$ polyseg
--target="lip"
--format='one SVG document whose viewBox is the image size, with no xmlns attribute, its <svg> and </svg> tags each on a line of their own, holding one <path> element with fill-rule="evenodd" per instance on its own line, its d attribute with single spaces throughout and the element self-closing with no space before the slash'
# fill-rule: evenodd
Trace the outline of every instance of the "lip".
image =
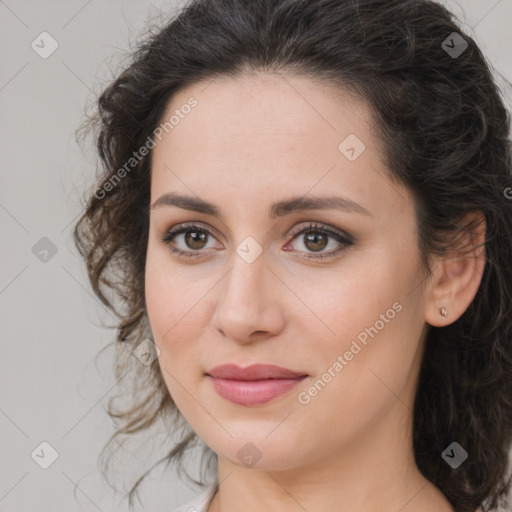
<svg viewBox="0 0 512 512">
<path fill-rule="evenodd" d="M 214 389 L 220 396 L 238 405 L 250 406 L 264 404 L 290 391 L 309 375 L 270 364 L 256 364 L 243 368 L 231 363 L 218 366 L 206 373 L 212 383 Z"/>
<path fill-rule="evenodd" d="M 253 381 L 267 379 L 292 379 L 308 375 L 303 372 L 296 372 L 289 369 L 270 364 L 255 364 L 242 368 L 235 364 L 224 364 L 219 366 L 218 366 L 207 372 L 207 375 L 218 378 L 225 379 L 248 381 Z"/>
</svg>

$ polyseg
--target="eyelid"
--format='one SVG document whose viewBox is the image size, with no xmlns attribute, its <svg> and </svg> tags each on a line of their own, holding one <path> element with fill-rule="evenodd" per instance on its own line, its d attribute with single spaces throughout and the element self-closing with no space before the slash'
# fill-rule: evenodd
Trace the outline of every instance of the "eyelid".
<svg viewBox="0 0 512 512">
<path fill-rule="evenodd" d="M 218 231 L 210 225 L 201 221 L 190 221 L 188 222 L 180 223 L 165 231 L 164 237 L 172 234 L 176 234 L 184 231 L 188 229 L 193 229 L 197 228 L 205 231 L 211 234 L 215 234 L 216 238 L 223 238 Z"/>
<path fill-rule="evenodd" d="M 353 243 L 354 241 L 354 237 L 347 233 L 343 231 L 333 227 L 314 221 L 308 221 L 307 224 L 301 223 L 289 232 L 289 236 L 294 239 L 296 235 L 308 230 L 309 229 L 313 231 L 315 229 L 321 232 L 325 232 L 333 236 L 337 236 L 345 240 L 345 241 Z"/>
<path fill-rule="evenodd" d="M 316 221 L 304 221 L 293 228 L 287 235 L 290 239 L 287 245 L 297 239 L 299 235 L 308 231 L 313 231 L 324 232 L 329 238 L 334 238 L 340 246 L 336 249 L 330 251 L 317 253 L 298 251 L 304 258 L 313 260 L 333 257 L 355 243 L 355 238 L 344 231 Z M 217 237 L 217 230 L 208 224 L 198 221 L 189 221 L 175 226 L 164 232 L 160 239 L 160 241 L 167 245 L 171 245 L 172 241 L 179 235 L 189 230 L 195 229 Z M 171 252 L 178 253 L 178 256 L 195 257 L 201 257 L 202 253 L 208 254 L 212 251 L 200 250 L 185 250 L 173 248 Z"/>
<path fill-rule="evenodd" d="M 339 236 L 350 242 L 354 242 L 354 237 L 346 232 L 319 222 L 313 221 L 303 221 L 296 225 L 293 229 L 289 231 L 287 236 L 293 240 L 296 235 L 308 229 L 316 229 Z M 200 221 L 189 221 L 184 223 L 178 224 L 167 230 L 165 232 L 163 236 L 166 237 L 172 234 L 176 234 L 188 229 L 201 228 L 208 232 L 211 231 L 215 234 L 217 238 L 221 237 L 217 230 L 210 225 Z"/>
</svg>

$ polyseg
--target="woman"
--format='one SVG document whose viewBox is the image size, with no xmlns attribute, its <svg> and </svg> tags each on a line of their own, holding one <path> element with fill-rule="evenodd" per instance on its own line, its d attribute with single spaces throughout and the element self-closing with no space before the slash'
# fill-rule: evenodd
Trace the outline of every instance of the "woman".
<svg viewBox="0 0 512 512">
<path fill-rule="evenodd" d="M 182 433 L 181 441 L 160 461 L 179 463 L 186 449 L 200 439 L 214 464 L 215 480 L 181 510 L 219 511 L 295 510 L 458 512 L 497 510 L 509 490 L 508 455 L 512 440 L 512 266 L 512 185 L 509 117 L 488 65 L 473 39 L 461 30 L 444 7 L 428 0 L 195 0 L 135 52 L 131 63 L 99 97 L 97 145 L 104 170 L 74 231 L 77 246 L 86 261 L 93 289 L 108 307 L 116 308 L 103 289 L 114 291 L 126 306 L 119 321 L 117 377 L 135 365 L 133 403 L 124 408 L 111 406 L 109 413 L 118 420 L 116 437 L 143 431 L 161 419 L 171 434 Z M 147 471 L 130 490 L 131 499 Z"/>
</svg>

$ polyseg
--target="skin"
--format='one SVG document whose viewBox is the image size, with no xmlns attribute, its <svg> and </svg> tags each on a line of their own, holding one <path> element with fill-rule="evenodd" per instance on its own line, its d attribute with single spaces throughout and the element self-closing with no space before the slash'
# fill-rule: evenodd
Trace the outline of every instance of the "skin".
<svg viewBox="0 0 512 512">
<path fill-rule="evenodd" d="M 283 512 L 313 511 L 445 512 L 454 511 L 442 493 L 421 475 L 414 461 L 412 443 L 412 409 L 427 325 L 444 326 L 458 319 L 475 296 L 484 267 L 484 249 L 476 249 L 464 256 L 434 259 L 432 279 L 424 280 L 418 249 L 412 196 L 405 189 L 389 182 L 378 140 L 371 128 L 371 114 L 366 104 L 332 87 L 290 74 L 252 73 L 235 78 L 223 77 L 191 85 L 171 98 L 164 119 L 193 96 L 199 104 L 156 144 L 152 154 L 151 205 L 163 194 L 171 192 L 199 197 L 218 206 L 225 219 L 172 206 L 151 209 L 146 268 L 146 304 L 154 339 L 160 351 L 159 362 L 168 390 L 181 413 L 204 442 L 218 455 L 220 488 L 209 507 L 209 512 L 279 510 Z M 219 364 L 231 362 L 241 365 L 271 363 L 308 374 L 300 386 L 266 404 L 248 407 L 234 404 L 217 395 L 205 373 Z M 370 216 L 339 210 L 316 210 L 294 213 L 272 220 L 266 213 L 272 203 L 296 196 L 330 195 L 334 192 L 355 201 L 371 212 Z M 298 393 L 309 390 L 366 327 L 372 326 L 397 302 L 403 307 L 306 405 L 299 402 Z M 306 228 L 310 222 L 352 235 L 354 243 L 329 259 L 305 260 L 303 254 L 328 253 L 344 246 L 329 236 L 325 247 L 306 241 L 307 230 L 293 240 L 289 232 L 297 226 Z M 198 245 L 186 245 L 194 240 L 179 234 L 169 246 L 159 240 L 170 228 L 191 221 L 210 232 Z M 337 147 L 350 134 L 356 134 L 367 148 L 355 161 L 349 161 Z M 250 235 L 261 245 L 262 253 L 249 264 L 235 250 Z M 248 467 L 236 454 L 249 441 L 263 454 L 256 464 Z M 184 259 L 170 252 L 171 246 L 201 254 L 199 258 Z M 475 243 L 483 243 L 486 225 L 475 236 Z M 448 310 L 447 319 L 440 315 L 441 306 Z"/>
</svg>

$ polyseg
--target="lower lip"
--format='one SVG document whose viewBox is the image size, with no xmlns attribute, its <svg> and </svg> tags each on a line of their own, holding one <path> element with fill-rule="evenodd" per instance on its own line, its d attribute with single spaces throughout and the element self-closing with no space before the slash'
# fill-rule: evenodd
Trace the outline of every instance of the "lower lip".
<svg viewBox="0 0 512 512">
<path fill-rule="evenodd" d="M 253 381 L 246 381 L 218 378 L 209 376 L 216 392 L 222 397 L 236 404 L 247 406 L 258 405 L 266 403 L 288 392 L 295 387 L 306 378 L 306 376 L 290 379 L 269 379 Z"/>
</svg>

